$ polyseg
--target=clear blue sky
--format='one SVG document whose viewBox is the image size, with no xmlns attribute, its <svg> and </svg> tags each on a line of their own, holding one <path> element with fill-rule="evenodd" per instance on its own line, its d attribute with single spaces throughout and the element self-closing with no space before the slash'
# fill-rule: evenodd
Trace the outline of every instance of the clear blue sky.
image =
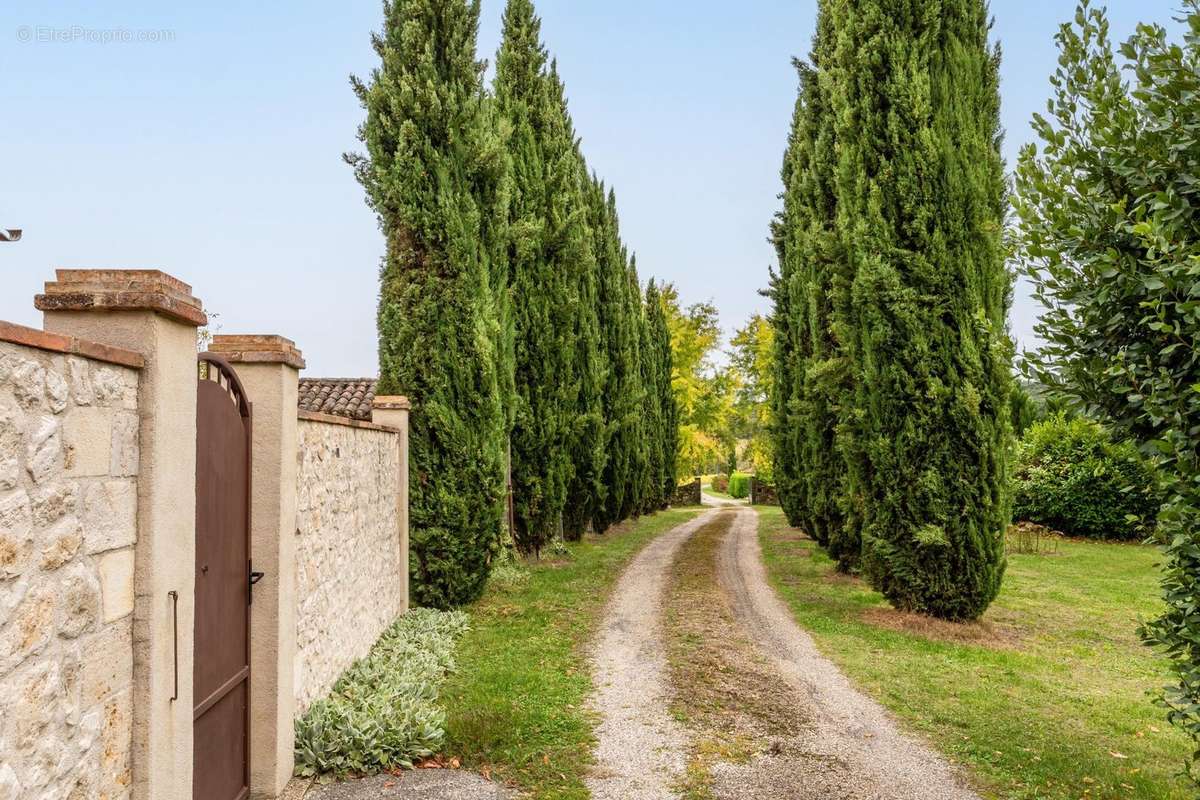
<svg viewBox="0 0 1200 800">
<path fill-rule="evenodd" d="M 222 0 L 193 4 L 113 1 L 104 3 L 51 2 L 8 12 L 0 30 L 0 93 L 5 105 L 0 141 L 3 164 L 0 226 L 26 229 L 20 244 L 0 244 L 0 319 L 40 325 L 30 299 L 57 266 L 158 267 L 189 281 L 226 333 L 279 333 L 295 339 L 308 358 L 310 375 L 375 375 L 374 309 L 381 236 L 340 153 L 357 147 L 354 135 L 362 114 L 347 82 L 349 73 L 366 74 L 375 62 L 367 37 L 382 17 L 378 2 L 259 4 Z M 715 300 L 727 330 L 767 304 L 759 295 L 774 255 L 765 238 L 779 189 L 778 168 L 796 88 L 790 57 L 807 54 L 815 16 L 814 0 L 745 2 L 614 0 L 542 0 L 538 5 L 548 46 L 557 57 L 589 163 L 617 190 L 624 237 L 637 253 L 643 279 L 653 275 L 676 283 L 685 302 Z M 1004 47 L 1003 92 L 1008 161 L 1029 137 L 1029 116 L 1044 107 L 1056 54 L 1052 34 L 1074 9 L 1074 0 L 997 0 L 995 34 Z M 1138 20 L 1170 22 L 1179 0 L 1113 1 L 1114 34 L 1123 39 Z M 480 54 L 494 61 L 503 0 L 484 0 Z M 1020 290 L 1012 322 L 1019 337 L 1028 341 L 1035 309 Z"/>
</svg>

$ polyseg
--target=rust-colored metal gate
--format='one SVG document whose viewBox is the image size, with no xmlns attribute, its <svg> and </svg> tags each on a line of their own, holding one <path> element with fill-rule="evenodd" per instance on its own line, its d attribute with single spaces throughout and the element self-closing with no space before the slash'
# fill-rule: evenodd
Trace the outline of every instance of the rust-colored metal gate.
<svg viewBox="0 0 1200 800">
<path fill-rule="evenodd" d="M 193 800 L 242 800 L 249 796 L 249 610 L 252 575 L 249 556 L 251 405 L 234 370 L 221 358 L 207 353 L 200 355 L 197 407 L 194 693 Z"/>
</svg>

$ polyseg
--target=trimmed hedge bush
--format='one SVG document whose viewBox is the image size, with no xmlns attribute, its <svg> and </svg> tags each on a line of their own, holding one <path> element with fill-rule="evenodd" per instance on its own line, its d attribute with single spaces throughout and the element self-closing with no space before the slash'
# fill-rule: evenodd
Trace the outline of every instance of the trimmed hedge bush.
<svg viewBox="0 0 1200 800">
<path fill-rule="evenodd" d="M 454 669 L 453 651 L 457 638 L 467 629 L 468 619 L 464 612 L 441 612 L 429 609 L 414 609 L 399 619 L 380 639 L 365 658 L 358 660 L 339 678 L 329 697 L 316 701 L 295 725 L 295 771 L 298 776 L 368 774 L 401 768 L 411 769 L 415 761 L 435 754 L 444 740 L 445 713 L 438 703 L 438 690 L 445 675 Z"/>
<path fill-rule="evenodd" d="M 710 484 L 713 491 L 721 493 L 727 493 L 728 491 L 730 479 L 726 474 L 717 474 L 713 476 Z"/>
<path fill-rule="evenodd" d="M 1156 487 L 1154 472 L 1131 442 L 1115 442 L 1108 430 L 1094 421 L 1082 417 L 1069 420 L 1060 415 L 1031 426 L 1018 446 L 1014 518 L 1038 523 L 1077 537 L 1127 540 L 1141 538 L 1152 524 L 1162 500 Z"/>
<path fill-rule="evenodd" d="M 729 477 L 729 483 L 728 494 L 735 499 L 741 499 L 748 498 L 750 493 L 750 480 L 751 476 L 745 473 L 735 472 Z"/>
</svg>

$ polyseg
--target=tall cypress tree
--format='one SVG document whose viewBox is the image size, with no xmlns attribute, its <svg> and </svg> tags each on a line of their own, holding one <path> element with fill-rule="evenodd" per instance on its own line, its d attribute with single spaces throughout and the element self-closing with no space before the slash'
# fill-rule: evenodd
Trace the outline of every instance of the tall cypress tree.
<svg viewBox="0 0 1200 800">
<path fill-rule="evenodd" d="M 664 501 L 669 502 L 675 493 L 679 463 L 681 415 L 673 385 L 674 365 L 675 360 L 670 331 L 665 307 L 660 300 L 654 307 L 655 314 L 652 322 L 660 352 L 660 404 L 663 410 L 664 421 L 662 446 L 664 450 L 664 458 L 662 479 L 664 494 Z"/>
<path fill-rule="evenodd" d="M 803 222 L 796 245 L 798 292 L 802 298 L 801 339 L 805 363 L 800 380 L 799 412 L 802 435 L 797 445 L 800 458 L 808 524 L 817 541 L 823 541 L 844 572 L 856 567 L 861 553 L 858 498 L 847 492 L 847 429 L 853 430 L 852 419 L 857 410 L 845 401 L 853 395 L 853 382 L 842 344 L 849 334 L 836 323 L 838 308 L 846 309 L 852 277 L 842 243 L 836 232 L 838 205 L 835 182 L 837 163 L 836 133 L 829 88 L 834 77 L 823 67 L 832 58 L 835 36 L 828 5 L 821 5 L 809 69 L 802 71 L 807 107 L 805 141 L 809 143 L 795 172 L 797 197 Z"/>
<path fill-rule="evenodd" d="M 536 552 L 559 531 L 573 467 L 572 457 L 579 392 L 574 362 L 579 313 L 578 293 L 581 276 L 590 270 L 591 243 L 581 191 L 577 147 L 560 80 L 549 67 L 546 49 L 540 40 L 540 22 L 530 0 L 509 0 L 503 19 L 503 40 L 498 54 L 495 93 L 498 108 L 512 128 L 509 150 L 513 160 L 508 255 L 513 304 L 516 402 L 512 440 L 512 467 L 517 545 L 527 552 Z"/>
<path fill-rule="evenodd" d="M 1011 287 L 1000 245 L 1006 198 L 1000 143 L 998 76 L 999 52 L 988 45 L 989 21 L 984 0 L 915 0 L 900 4 L 879 0 L 843 0 L 835 5 L 838 41 L 830 77 L 838 148 L 838 231 L 853 280 L 847 300 L 834 306 L 854 380 L 854 415 L 848 417 L 849 497 L 860 506 L 863 572 L 896 607 L 953 619 L 978 618 L 998 592 L 1004 568 L 1003 539 L 1010 512 L 1009 494 L 1011 345 L 1005 327 Z"/>
<path fill-rule="evenodd" d="M 479 16 L 478 0 L 391 0 L 385 2 L 383 31 L 371 38 L 381 62 L 368 81 L 351 80 L 368 116 L 358 132 L 367 154 L 347 156 L 386 235 L 378 315 L 381 393 L 407 393 L 413 404 L 410 434 L 410 495 L 412 592 L 416 603 L 442 607 L 470 601 L 480 594 L 499 543 L 503 510 L 505 423 L 499 347 L 504 340 L 491 256 L 503 214 L 494 207 L 504 199 L 504 146 L 486 107 L 482 85 L 483 66 L 474 56 Z"/>
<path fill-rule="evenodd" d="M 649 412 L 655 422 L 653 435 L 649 442 L 651 453 L 650 486 L 647 492 L 646 510 L 651 511 L 664 508 L 670 500 L 676 486 L 676 468 L 678 444 L 678 413 L 671 383 L 672 359 L 669 328 L 659 289 L 652 278 L 647 287 L 645 297 L 647 340 L 643 348 L 643 362 Z"/>
<path fill-rule="evenodd" d="M 661 478 L 663 467 L 664 453 L 661 445 L 663 421 L 659 393 L 659 360 L 651 322 L 649 299 L 653 285 L 652 279 L 644 293 L 636 283 L 634 288 L 638 289 L 639 365 L 642 413 L 639 417 L 643 455 L 639 471 L 637 513 L 652 513 L 663 506 Z"/>
<path fill-rule="evenodd" d="M 802 82 L 796 101 L 781 173 L 784 189 L 780 196 L 784 207 L 777 212 L 770 226 L 772 243 L 775 249 L 778 271 L 772 270 L 766 294 L 772 302 L 770 321 L 774 329 L 773 378 L 774 391 L 769 399 L 771 410 L 771 431 L 775 481 L 781 507 L 791 526 L 800 527 L 805 525 L 800 487 L 800 464 L 796 452 L 796 420 L 792 405 L 797 391 L 798 363 L 798 326 L 795 319 L 798 306 L 792 295 L 792 288 L 794 271 L 791 258 L 795 213 L 792 187 L 800 135 L 804 134 L 804 86 Z"/>
<path fill-rule="evenodd" d="M 628 307 L 629 279 L 627 255 L 620 239 L 615 194 L 594 177 L 589 190 L 589 206 L 597 273 L 597 308 L 604 349 L 608 364 L 604 393 L 604 448 L 607 455 L 603 480 L 606 492 L 593 517 L 593 527 L 599 534 L 623 518 L 623 511 L 630 506 L 629 492 L 633 471 L 633 431 L 631 423 L 637 412 L 634 401 L 638 377 L 634 345 L 636 330 L 632 328 Z"/>
<path fill-rule="evenodd" d="M 848 389 L 843 355 L 835 334 L 832 312 L 836 281 L 842 262 L 834 229 L 837 205 L 833 184 L 836 166 L 832 117 L 821 70 L 834 41 L 827 4 L 820 6 L 810 64 L 796 62 L 800 85 L 784 167 L 784 207 L 773 229 L 780 269 L 771 291 L 776 303 L 773 319 L 777 331 L 775 422 L 775 446 L 782 455 L 777 466 L 777 481 L 782 503 L 790 519 L 828 549 L 843 570 L 850 569 L 857 561 L 859 549 L 856 533 L 844 521 L 846 466 L 837 441 L 841 402 Z"/>
<path fill-rule="evenodd" d="M 633 369 L 631 385 L 633 413 L 628 418 L 632 451 L 631 475 L 629 479 L 627 501 L 621 510 L 620 519 L 640 515 L 645 507 L 650 487 L 651 453 L 650 440 L 654 433 L 655 420 L 650 418 L 649 395 L 643 350 L 648 344 L 648 331 L 643 303 L 643 297 L 637 267 L 636 255 L 631 255 L 628 266 L 628 284 L 626 288 L 625 309 L 632 335 L 631 340 Z"/>
<path fill-rule="evenodd" d="M 594 243 L 594 232 L 588 227 L 588 245 L 577 279 L 578 316 L 575 334 L 574 374 L 578 389 L 576 412 L 571 443 L 572 471 L 563 518 L 564 534 L 568 539 L 579 540 L 606 498 L 606 488 L 603 482 L 606 461 L 604 411 L 604 393 L 608 367 L 600 323 L 598 263 Z M 580 199 L 589 220 L 591 211 L 587 193 L 590 189 L 590 182 L 582 156 L 576 147 L 577 177 Z"/>
</svg>

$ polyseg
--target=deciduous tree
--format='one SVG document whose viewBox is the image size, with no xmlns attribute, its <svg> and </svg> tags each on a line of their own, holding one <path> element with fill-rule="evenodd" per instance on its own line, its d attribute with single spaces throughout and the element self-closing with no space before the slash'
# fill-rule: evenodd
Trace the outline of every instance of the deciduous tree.
<svg viewBox="0 0 1200 800">
<path fill-rule="evenodd" d="M 1107 14 L 1081 2 L 1072 25 L 1064 25 L 1057 36 L 1061 53 L 1048 115 L 1034 117 L 1042 151 L 1031 145 L 1022 151 L 1016 180 L 1017 257 L 1046 309 L 1036 330 L 1046 343 L 1031 361 L 1031 370 L 1059 395 L 1099 413 L 1157 457 L 1168 484 L 1169 498 L 1158 519 L 1167 558 L 1162 582 L 1166 612 L 1143 629 L 1145 640 L 1167 654 L 1177 681 L 1163 696 L 1170 718 L 1200 745 L 1200 502 L 1200 208 L 1200 113 L 1195 99 L 1200 88 L 1200 4 L 1186 0 L 1183 42 L 1172 41 L 1161 26 L 1144 25 L 1119 49 L 1126 62 L 1120 65 L 1110 40 Z"/>
</svg>

